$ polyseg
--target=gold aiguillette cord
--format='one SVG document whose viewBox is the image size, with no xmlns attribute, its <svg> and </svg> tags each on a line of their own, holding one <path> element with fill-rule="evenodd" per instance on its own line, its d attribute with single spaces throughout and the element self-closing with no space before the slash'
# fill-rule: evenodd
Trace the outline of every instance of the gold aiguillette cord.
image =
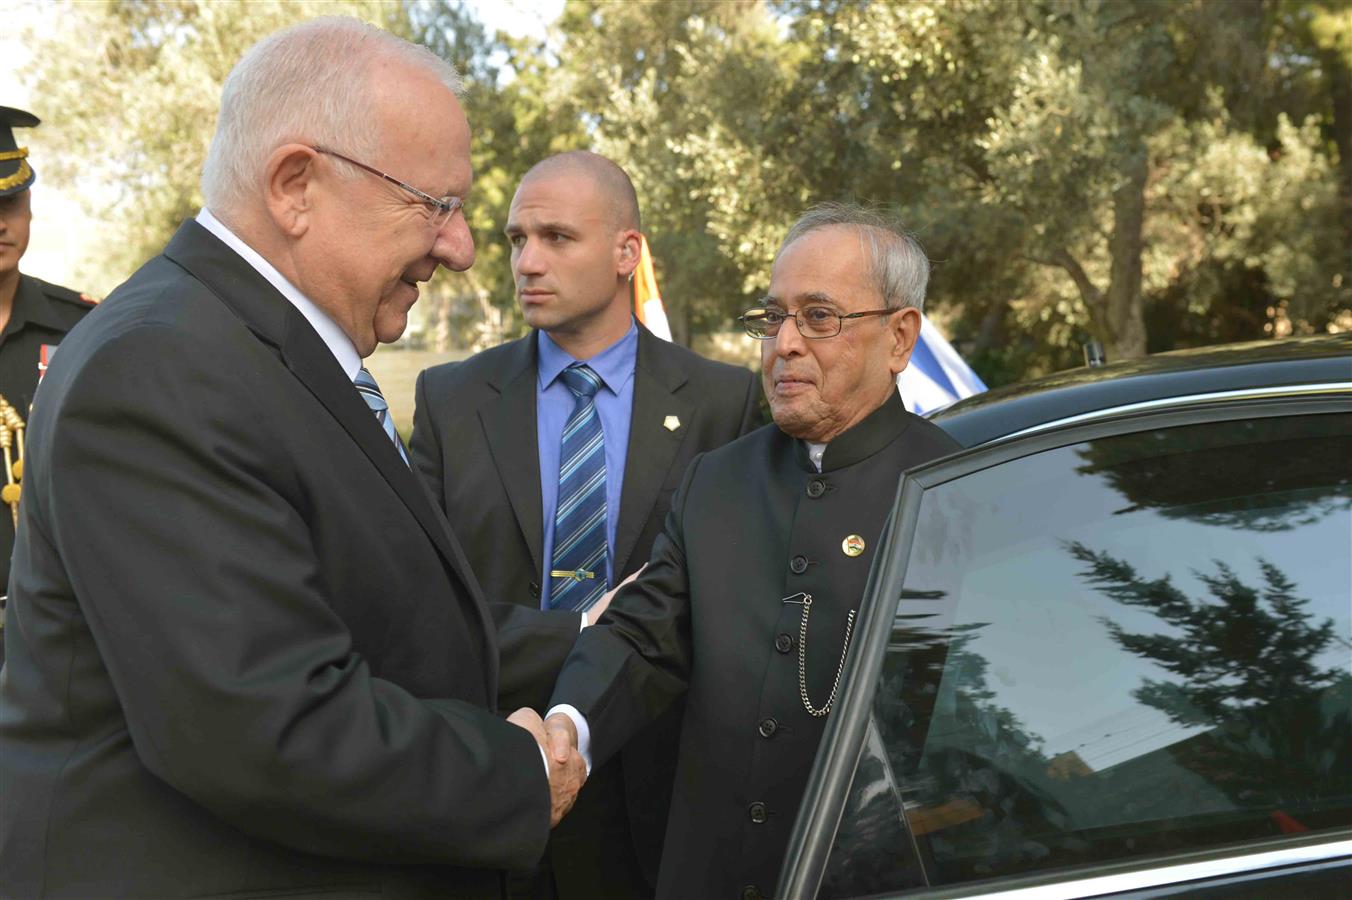
<svg viewBox="0 0 1352 900">
<path fill-rule="evenodd" d="M 10 506 L 14 526 L 17 528 L 21 488 L 20 483 L 23 473 L 24 445 L 24 422 L 12 405 L 0 395 L 0 449 L 3 453 L 5 468 L 6 482 L 0 490 L 0 498 Z"/>
</svg>

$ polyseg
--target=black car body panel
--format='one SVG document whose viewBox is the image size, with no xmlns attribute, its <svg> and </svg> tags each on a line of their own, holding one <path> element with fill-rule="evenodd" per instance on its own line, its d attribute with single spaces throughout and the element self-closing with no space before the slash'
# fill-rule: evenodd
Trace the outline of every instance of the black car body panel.
<svg viewBox="0 0 1352 900">
<path fill-rule="evenodd" d="M 1338 335 L 1256 342 L 1165 353 L 1101 367 L 1076 369 L 974 395 L 929 416 L 932 421 L 969 448 L 1037 427 L 1091 413 L 1099 413 L 1152 401 L 1285 386 L 1329 384 L 1352 381 L 1352 332 Z"/>
<path fill-rule="evenodd" d="M 876 740 L 874 700 L 884 658 L 890 651 L 899 596 L 903 598 L 921 505 L 927 491 L 1015 461 L 1096 441 L 1164 434 L 1171 429 L 1226 428 L 1238 434 L 1262 421 L 1283 422 L 1293 418 L 1346 423 L 1352 415 L 1352 334 L 1165 354 L 1137 362 L 1065 374 L 973 397 L 930 418 L 971 449 L 905 474 L 861 605 L 855 644 L 850 650 L 835 710 L 827 727 L 781 872 L 779 896 L 816 897 L 853 814 L 850 793 L 869 740 Z M 913 837 L 891 864 L 904 871 L 890 887 L 833 896 L 953 896 L 1069 897 L 1270 896 L 1278 892 L 1305 897 L 1343 897 L 1352 878 L 1352 820 L 1332 828 L 1327 820 L 1312 833 L 1248 842 L 1212 844 L 1180 853 L 1104 860 L 1100 865 L 1055 868 L 960 884 L 933 884 L 918 874 Z M 1352 454 L 1334 456 L 1336 523 L 1344 523 L 1352 496 Z M 1299 467 L 1266 466 L 1253 472 L 1275 491 L 1306 486 Z M 1347 566 L 1347 553 L 1334 553 L 1328 564 Z M 1336 639 L 1350 648 L 1352 633 Z M 1328 482 L 1328 456 L 1321 479 Z"/>
</svg>

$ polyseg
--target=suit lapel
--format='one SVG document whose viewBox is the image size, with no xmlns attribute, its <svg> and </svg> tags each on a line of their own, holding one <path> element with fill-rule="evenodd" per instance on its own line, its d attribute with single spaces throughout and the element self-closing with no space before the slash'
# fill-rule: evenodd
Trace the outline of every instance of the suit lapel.
<svg viewBox="0 0 1352 900">
<path fill-rule="evenodd" d="M 542 572 L 543 522 L 537 422 L 537 370 L 536 335 L 532 334 L 516 342 L 507 362 L 495 376 L 491 386 L 501 393 L 497 401 L 487 403 L 478 411 L 490 450 L 523 537 L 530 551 L 535 573 Z"/>
<path fill-rule="evenodd" d="M 415 518 L 447 564 L 465 585 L 482 633 L 490 699 L 497 694 L 497 650 L 488 612 L 471 570 L 440 512 L 436 511 L 424 487 L 403 460 L 330 351 L 299 311 L 252 267 L 193 220 L 182 226 L 163 253 L 212 289 L 260 339 L 278 348 L 283 363 L 344 429 Z"/>
<path fill-rule="evenodd" d="M 280 348 L 284 363 L 345 430 L 412 513 L 447 562 L 455 566 L 458 562 L 444 523 L 435 512 L 411 470 L 403 461 L 370 410 L 337 364 L 332 354 L 298 311 L 292 308 L 285 337 Z"/>
<path fill-rule="evenodd" d="M 676 394 L 687 380 L 687 376 L 664 342 L 640 326 L 629 437 L 616 538 L 614 570 L 618 579 L 625 572 L 637 541 L 648 520 L 694 417 L 694 406 Z M 675 416 L 680 424 L 674 430 L 665 426 L 669 416 Z"/>
</svg>

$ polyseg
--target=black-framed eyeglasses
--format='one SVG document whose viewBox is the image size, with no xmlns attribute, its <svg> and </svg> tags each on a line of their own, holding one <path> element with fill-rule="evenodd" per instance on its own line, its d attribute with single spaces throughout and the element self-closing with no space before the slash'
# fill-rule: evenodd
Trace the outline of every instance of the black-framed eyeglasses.
<svg viewBox="0 0 1352 900">
<path fill-rule="evenodd" d="M 738 318 L 748 335 L 759 340 L 776 338 L 783 323 L 790 318 L 794 319 L 802 338 L 813 340 L 831 338 L 841 333 L 844 320 L 892 314 L 899 311 L 900 307 L 873 310 L 842 314 L 826 306 L 809 305 L 801 308 L 791 315 L 775 307 L 761 306 L 750 309 Z"/>
<path fill-rule="evenodd" d="M 449 195 L 441 198 L 434 197 L 384 172 L 330 149 L 320 146 L 314 146 L 310 148 L 316 152 L 332 156 L 391 183 L 414 195 L 423 206 L 427 208 L 429 217 L 429 225 L 435 230 L 440 230 L 456 211 L 463 208 L 462 198 Z"/>
</svg>

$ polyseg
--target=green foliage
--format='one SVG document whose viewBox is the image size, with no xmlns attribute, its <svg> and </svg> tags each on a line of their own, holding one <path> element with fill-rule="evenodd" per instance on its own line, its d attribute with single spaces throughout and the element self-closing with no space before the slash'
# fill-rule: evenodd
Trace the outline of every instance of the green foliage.
<svg viewBox="0 0 1352 900">
<path fill-rule="evenodd" d="M 1352 327 L 1352 10 L 1330 0 L 916 0 L 904 3 L 845 0 L 569 2 L 543 42 L 486 33 L 463 4 L 452 0 L 221 3 L 149 1 L 66 5 L 59 33 L 36 37 L 36 91 L 71 113 L 43 134 L 64 161 L 49 174 L 80 190 L 123 239 L 92 264 L 119 279 L 160 244 L 174 223 L 197 208 L 196 182 L 222 78 L 244 47 L 265 32 L 316 12 L 351 11 L 418 39 L 466 71 L 476 180 L 467 211 L 479 251 L 473 271 L 440 275 L 424 295 L 430 345 L 483 345 L 521 332 L 501 228 L 516 184 L 529 167 L 553 152 L 587 146 L 614 158 L 633 176 L 677 339 L 730 329 L 732 318 L 763 290 L 784 228 L 812 201 L 847 199 L 890 206 L 917 232 L 936 263 L 929 309 L 990 385 L 1079 364 L 1081 342 L 1097 337 L 1115 357 L 1223 341 Z M 83 187 L 112 184 L 117 197 Z"/>
<path fill-rule="evenodd" d="M 91 217 L 120 239 L 99 248 L 99 255 L 83 262 L 78 282 L 109 289 L 160 249 L 179 223 L 195 214 L 202 204 L 198 180 L 214 126 L 223 80 L 245 49 L 262 37 L 285 26 L 322 14 L 349 14 L 398 31 L 403 23 L 388 16 L 399 9 L 375 0 L 258 0 L 245 4 L 190 0 L 128 1 L 90 0 L 60 7 L 60 28 L 49 34 L 30 34 L 25 38 L 35 50 L 31 74 L 35 96 L 42 96 L 44 108 L 62 111 L 62 115 L 49 117 L 33 140 L 43 147 L 44 176 L 75 189 Z"/>
</svg>

